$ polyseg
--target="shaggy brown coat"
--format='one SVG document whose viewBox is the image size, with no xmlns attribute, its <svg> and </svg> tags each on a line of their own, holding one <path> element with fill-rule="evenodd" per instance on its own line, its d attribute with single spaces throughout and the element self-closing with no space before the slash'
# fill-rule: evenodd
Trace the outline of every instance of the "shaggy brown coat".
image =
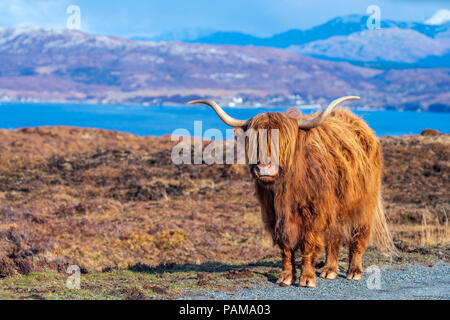
<svg viewBox="0 0 450 320">
<path fill-rule="evenodd" d="M 333 112 L 323 124 L 316 128 L 305 130 L 298 128 L 297 120 L 307 118 L 296 110 L 290 110 L 285 113 L 264 113 L 250 119 L 242 129 L 279 129 L 279 154 L 280 172 L 278 177 L 269 183 L 255 177 L 256 194 L 261 205 L 263 222 L 275 242 L 282 250 L 283 270 L 278 283 L 282 285 L 291 285 L 295 280 L 295 250 L 300 248 L 302 255 L 300 286 L 315 287 L 315 261 L 321 250 L 326 249 L 327 259 L 321 277 L 332 279 L 336 278 L 338 271 L 338 257 L 342 242 L 346 241 L 349 247 L 349 266 L 347 276 L 350 279 L 360 280 L 362 272 L 362 257 L 370 237 L 378 247 L 390 251 L 394 249 L 386 224 L 380 191 L 382 167 L 382 152 L 380 143 L 372 129 L 359 117 L 346 110 L 338 110 Z"/>
</svg>

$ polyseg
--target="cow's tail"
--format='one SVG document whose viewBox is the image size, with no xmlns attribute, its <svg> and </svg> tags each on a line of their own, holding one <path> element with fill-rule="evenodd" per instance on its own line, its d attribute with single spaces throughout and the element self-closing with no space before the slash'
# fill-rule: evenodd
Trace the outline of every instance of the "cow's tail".
<svg viewBox="0 0 450 320">
<path fill-rule="evenodd" d="M 372 239 L 377 248 L 383 252 L 391 256 L 394 255 L 398 255 L 398 252 L 394 244 L 390 233 L 387 224 L 381 193 L 378 199 L 376 208 L 375 212 L 374 223 L 372 229 Z"/>
</svg>

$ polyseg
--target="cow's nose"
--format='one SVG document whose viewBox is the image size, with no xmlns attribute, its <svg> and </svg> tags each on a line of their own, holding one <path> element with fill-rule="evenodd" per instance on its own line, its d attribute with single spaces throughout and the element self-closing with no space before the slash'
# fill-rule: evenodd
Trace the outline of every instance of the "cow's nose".
<svg viewBox="0 0 450 320">
<path fill-rule="evenodd" d="M 258 162 L 257 165 L 259 167 L 267 167 L 271 165 L 270 163 L 262 163 Z"/>
</svg>

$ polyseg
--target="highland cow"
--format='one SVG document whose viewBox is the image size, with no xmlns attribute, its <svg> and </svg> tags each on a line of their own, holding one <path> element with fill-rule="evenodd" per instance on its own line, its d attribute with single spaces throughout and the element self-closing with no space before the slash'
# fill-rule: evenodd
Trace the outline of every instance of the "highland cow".
<svg viewBox="0 0 450 320">
<path fill-rule="evenodd" d="M 395 249 L 387 227 L 381 195 L 382 152 L 380 143 L 372 129 L 359 117 L 347 110 L 339 109 L 333 110 L 341 103 L 347 100 L 360 98 L 351 96 L 334 100 L 323 112 L 310 116 L 302 115 L 298 110 L 292 109 L 284 113 L 274 112 L 260 114 L 249 120 L 237 120 L 226 114 L 222 108 L 212 101 L 198 100 L 189 103 L 201 103 L 211 106 L 226 124 L 243 130 L 278 129 L 279 135 L 279 166 L 260 162 L 248 166 L 253 177 L 257 197 L 260 202 L 263 222 L 273 238 L 274 243 L 280 247 L 282 258 L 282 272 L 277 282 L 281 286 L 290 286 L 296 281 L 295 252 L 299 248 L 302 258 L 299 286 L 316 287 L 315 265 L 316 259 L 324 248 L 326 253 L 326 262 L 319 277 L 334 280 L 338 274 L 338 259 L 341 246 L 345 241 L 349 249 L 349 265 L 346 279 L 360 280 L 362 276 L 362 257 L 371 239 L 381 249 L 392 253 Z"/>
</svg>

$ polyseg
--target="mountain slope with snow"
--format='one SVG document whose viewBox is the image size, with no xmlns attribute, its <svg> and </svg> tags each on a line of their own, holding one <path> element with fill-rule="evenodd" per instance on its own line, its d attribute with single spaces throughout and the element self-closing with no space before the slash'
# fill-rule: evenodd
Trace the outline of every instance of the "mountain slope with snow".
<svg viewBox="0 0 450 320">
<path fill-rule="evenodd" d="M 450 53 L 450 39 L 436 39 L 430 38 L 416 31 L 407 29 L 389 28 L 391 29 L 368 30 L 351 34 L 347 36 L 338 36 L 323 40 L 312 42 L 303 46 L 291 47 L 290 50 L 307 56 L 324 57 L 358 61 L 383 61 L 405 63 L 415 63 L 431 56 L 442 56 Z"/>
<path fill-rule="evenodd" d="M 363 31 L 368 30 L 367 25 L 368 16 L 362 15 L 349 15 L 342 17 L 338 17 L 319 25 L 306 30 L 294 29 L 283 32 L 266 38 L 258 37 L 240 32 L 227 32 L 221 31 L 212 33 L 187 42 L 221 45 L 243 45 L 266 46 L 281 48 L 287 48 L 294 45 L 303 45 L 315 41 L 322 40 L 337 36 L 344 36 Z M 430 24 L 411 22 L 399 22 L 391 20 L 381 19 L 381 29 L 400 28 L 398 29 L 412 30 L 432 38 L 437 37 L 440 33 L 449 31 L 449 26 L 444 24 Z"/>
<path fill-rule="evenodd" d="M 444 9 L 440 9 L 442 10 L 439 10 L 431 17 L 425 21 L 425 24 L 434 25 L 442 25 L 450 21 L 450 10 Z"/>
<path fill-rule="evenodd" d="M 88 35 L 78 31 L 60 31 L 37 29 L 1 29 L 0 34 L 0 101 L 34 101 L 112 103 L 166 104 L 185 103 L 193 98 L 210 97 L 226 103 L 238 97 L 248 105 L 281 103 L 293 103 L 292 97 L 296 97 L 294 102 L 311 103 L 324 102 L 342 95 L 361 95 L 360 106 L 375 108 L 389 107 L 427 110 L 432 104 L 444 109 L 449 105 L 450 79 L 450 69 L 417 69 L 405 71 L 399 70 L 386 71 L 358 67 L 350 64 L 319 60 L 276 48 L 244 46 L 219 46 L 173 42 L 140 42 L 114 37 Z"/>
</svg>

